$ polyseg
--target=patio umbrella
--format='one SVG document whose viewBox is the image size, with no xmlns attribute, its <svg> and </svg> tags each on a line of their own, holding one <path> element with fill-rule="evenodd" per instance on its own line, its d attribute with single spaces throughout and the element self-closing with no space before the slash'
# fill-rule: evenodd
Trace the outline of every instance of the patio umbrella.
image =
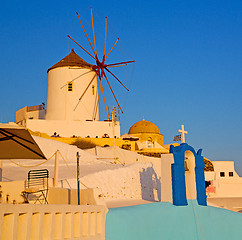
<svg viewBox="0 0 242 240">
<path fill-rule="evenodd" d="M 30 134 L 28 130 L 15 124 L 1 124 L 0 122 L 0 159 L 46 159 L 46 158 Z"/>
</svg>

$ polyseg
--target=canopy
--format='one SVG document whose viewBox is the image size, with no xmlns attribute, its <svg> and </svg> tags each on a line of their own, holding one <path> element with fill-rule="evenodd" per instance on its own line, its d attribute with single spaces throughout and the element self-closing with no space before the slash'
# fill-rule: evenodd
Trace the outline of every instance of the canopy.
<svg viewBox="0 0 242 240">
<path fill-rule="evenodd" d="M 136 141 L 139 140 L 139 137 L 137 137 L 130 135 L 126 133 L 124 134 L 120 137 L 124 140 Z"/>
<path fill-rule="evenodd" d="M 30 134 L 28 130 L 13 123 L 14 124 L 1 124 L 0 122 L 0 159 L 46 159 L 46 158 L 42 152 L 39 147 Z"/>
</svg>

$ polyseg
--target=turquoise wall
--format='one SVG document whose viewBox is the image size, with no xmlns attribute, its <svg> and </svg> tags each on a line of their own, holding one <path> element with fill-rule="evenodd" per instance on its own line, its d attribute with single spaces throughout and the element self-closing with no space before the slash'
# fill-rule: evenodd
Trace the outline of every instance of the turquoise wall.
<svg viewBox="0 0 242 240">
<path fill-rule="evenodd" d="M 242 239 L 242 214 L 219 208 L 198 205 L 196 200 L 188 200 L 188 206 L 175 206 L 170 203 L 159 202 L 155 203 L 134 206 L 109 209 L 106 221 L 106 240 L 154 240 L 158 239 L 165 240 L 171 239 L 172 240 L 194 240 L 198 239 L 215 240 L 235 240 Z"/>
</svg>

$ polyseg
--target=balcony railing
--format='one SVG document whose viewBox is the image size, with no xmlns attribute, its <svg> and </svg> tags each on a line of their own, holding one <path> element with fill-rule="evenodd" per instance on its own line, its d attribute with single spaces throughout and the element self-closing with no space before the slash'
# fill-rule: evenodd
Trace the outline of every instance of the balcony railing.
<svg viewBox="0 0 242 240">
<path fill-rule="evenodd" d="M 38 105 L 27 107 L 27 112 L 33 111 L 42 110 L 44 109 L 44 105 L 42 104 L 40 105 Z"/>
</svg>

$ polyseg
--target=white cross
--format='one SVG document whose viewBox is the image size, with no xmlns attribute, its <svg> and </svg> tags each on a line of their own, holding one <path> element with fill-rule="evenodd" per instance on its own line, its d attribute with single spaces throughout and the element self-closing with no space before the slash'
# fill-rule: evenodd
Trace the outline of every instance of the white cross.
<svg viewBox="0 0 242 240">
<path fill-rule="evenodd" d="M 181 125 L 181 129 L 180 129 L 177 131 L 181 133 L 181 143 L 185 143 L 185 134 L 188 134 L 188 132 L 184 130 L 184 125 Z"/>
</svg>

